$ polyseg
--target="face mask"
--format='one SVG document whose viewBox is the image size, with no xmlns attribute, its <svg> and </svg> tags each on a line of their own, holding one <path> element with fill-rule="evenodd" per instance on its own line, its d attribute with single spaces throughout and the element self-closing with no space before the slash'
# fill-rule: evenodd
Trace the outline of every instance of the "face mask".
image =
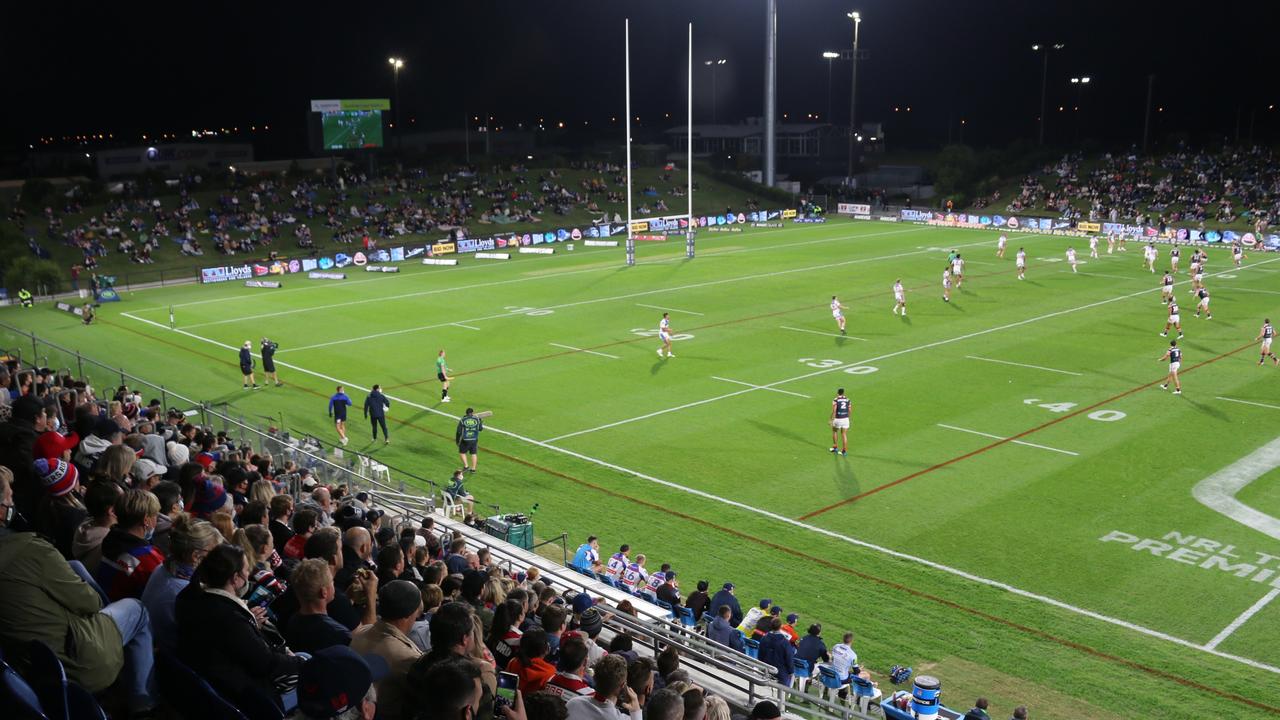
<svg viewBox="0 0 1280 720">
<path fill-rule="evenodd" d="M 52 419 L 52 430 L 56 432 L 60 430 L 61 425 L 60 424 L 60 419 L 55 416 Z"/>
<path fill-rule="evenodd" d="M 144 540 L 149 542 L 153 539 L 155 532 L 155 526 L 152 526 L 146 530 L 144 534 Z"/>
<path fill-rule="evenodd" d="M 16 515 L 16 507 L 12 505 L 4 505 L 5 510 L 4 513 L 4 524 L 6 527 L 11 526 Z"/>
</svg>

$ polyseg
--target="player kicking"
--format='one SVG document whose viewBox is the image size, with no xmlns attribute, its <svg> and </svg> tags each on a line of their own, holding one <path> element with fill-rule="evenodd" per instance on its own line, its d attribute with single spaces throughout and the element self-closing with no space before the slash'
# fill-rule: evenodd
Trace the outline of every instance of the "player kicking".
<svg viewBox="0 0 1280 720">
<path fill-rule="evenodd" d="M 996 256 L 999 258 L 1004 258 L 1007 244 L 1007 235 L 1002 233 L 999 237 L 997 243 L 997 249 Z"/>
<path fill-rule="evenodd" d="M 1280 360 L 1271 349 L 1272 340 L 1274 336 L 1274 330 L 1270 322 L 1269 318 L 1266 318 L 1259 334 L 1255 341 L 1261 340 L 1261 356 L 1258 365 L 1261 366 L 1267 357 L 1271 357 L 1275 365 L 1280 365 Z"/>
<path fill-rule="evenodd" d="M 1090 258 L 1095 259 L 1099 258 L 1098 248 L 1099 238 L 1096 236 L 1090 236 Z"/>
<path fill-rule="evenodd" d="M 1170 347 L 1158 361 L 1168 359 L 1169 365 L 1168 375 L 1165 381 L 1160 387 L 1166 391 L 1171 380 L 1175 387 L 1174 394 L 1181 394 L 1180 381 L 1178 375 L 1178 371 L 1180 367 L 1181 353 L 1181 349 L 1178 348 L 1176 340 L 1170 341 Z"/>
<path fill-rule="evenodd" d="M 1167 304 L 1173 300 L 1174 290 L 1174 280 L 1172 276 L 1169 272 L 1165 272 L 1162 279 L 1161 286 L 1161 302 Z"/>
<path fill-rule="evenodd" d="M 1155 273 L 1154 265 L 1158 257 L 1158 252 L 1153 243 L 1148 243 L 1144 250 L 1144 263 L 1151 273 Z"/>
<path fill-rule="evenodd" d="M 1020 247 L 1016 255 L 1017 280 L 1025 280 L 1026 260 L 1026 254 L 1024 248 Z"/>
<path fill-rule="evenodd" d="M 1066 251 L 1066 259 L 1070 266 L 1073 273 L 1077 273 L 1077 261 L 1076 252 L 1073 247 L 1069 247 Z"/>
<path fill-rule="evenodd" d="M 838 300 L 837 296 L 832 296 L 831 304 L 830 306 L 833 318 L 836 320 L 841 336 L 846 334 L 846 320 L 843 314 L 843 310 L 848 308 Z"/>
<path fill-rule="evenodd" d="M 847 455 L 847 433 L 850 423 L 851 400 L 846 397 L 844 388 L 838 388 L 837 396 L 833 399 L 830 418 L 830 423 L 832 430 L 832 445 L 829 452 L 836 453 L 842 456 Z M 839 449 L 837 443 L 838 438 L 840 442 Z"/>
<path fill-rule="evenodd" d="M 1210 295 L 1206 288 L 1202 286 L 1196 291 L 1196 297 L 1199 299 L 1195 315 L 1199 319 L 1202 310 L 1206 313 L 1208 319 L 1212 319 L 1212 314 L 1209 310 Z"/>
<path fill-rule="evenodd" d="M 1245 256 L 1241 244 L 1234 244 L 1232 247 L 1232 258 L 1233 262 L 1236 267 L 1241 267 L 1242 260 Z"/>
<path fill-rule="evenodd" d="M 893 309 L 894 315 L 900 314 L 905 318 L 906 312 L 905 291 L 899 278 L 893 285 L 893 291 L 895 299 L 895 305 Z"/>
<path fill-rule="evenodd" d="M 664 312 L 660 321 L 659 330 L 659 337 L 663 344 L 657 351 L 659 357 L 663 357 L 665 351 L 665 357 L 669 358 L 673 358 L 671 339 L 671 329 L 669 323 L 669 313 Z"/>
<path fill-rule="evenodd" d="M 1182 338 L 1183 334 L 1181 329 L 1180 322 L 1179 308 L 1175 299 L 1171 299 L 1168 306 L 1168 317 L 1165 329 L 1160 335 L 1167 338 L 1170 327 L 1176 328 L 1178 334 L 1178 338 Z"/>
<path fill-rule="evenodd" d="M 944 270 L 942 274 L 943 298 L 945 302 L 950 302 L 951 286 L 951 278 L 950 265 L 944 266 Z"/>
<path fill-rule="evenodd" d="M 952 275 L 955 282 L 956 289 L 959 290 L 962 286 L 964 261 L 958 252 L 957 252 L 952 260 Z"/>
<path fill-rule="evenodd" d="M 437 369 L 437 377 L 441 384 L 441 402 L 447 403 L 452 401 L 449 395 L 449 389 L 452 378 L 448 375 L 449 370 L 446 364 L 446 351 L 441 348 L 435 361 Z"/>
</svg>

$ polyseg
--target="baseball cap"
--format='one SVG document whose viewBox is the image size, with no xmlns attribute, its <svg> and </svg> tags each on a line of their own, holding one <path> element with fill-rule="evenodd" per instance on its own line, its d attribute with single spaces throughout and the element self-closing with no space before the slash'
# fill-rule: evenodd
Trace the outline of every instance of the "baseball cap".
<svg viewBox="0 0 1280 720">
<path fill-rule="evenodd" d="M 389 668 L 383 657 L 375 655 L 360 655 L 344 645 L 336 645 L 316 652 L 300 669 L 297 691 L 299 709 L 308 717 L 320 719 L 335 717 L 362 702 L 371 684 L 388 676 Z"/>
<path fill-rule="evenodd" d="M 732 591 L 735 589 L 735 585 L 731 582 L 727 582 L 722 585 L 724 590 Z"/>
<path fill-rule="evenodd" d="M 799 615 L 795 613 L 787 614 L 786 620 L 788 624 L 793 624 L 799 619 Z"/>
</svg>

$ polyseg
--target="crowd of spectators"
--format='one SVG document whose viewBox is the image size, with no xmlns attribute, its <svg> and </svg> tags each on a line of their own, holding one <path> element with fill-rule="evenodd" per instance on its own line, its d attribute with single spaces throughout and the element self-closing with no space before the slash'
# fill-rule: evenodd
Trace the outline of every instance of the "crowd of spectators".
<svg viewBox="0 0 1280 720">
<path fill-rule="evenodd" d="M 1239 222 L 1259 233 L 1265 232 L 1280 219 L 1280 173 L 1275 152 L 1266 146 L 1227 147 L 1215 152 L 1182 148 L 1162 155 L 1142 156 L 1135 153 L 1108 153 L 1098 158 L 1088 158 L 1077 152 L 1065 156 L 1020 180 L 1018 192 L 1002 205 L 1008 213 L 1050 213 L 1072 221 L 1117 222 L 1156 226 L 1163 229 L 1171 225 L 1201 229 Z M 975 202 L 975 207 L 999 206 L 1005 200 L 996 192 Z"/>
</svg>

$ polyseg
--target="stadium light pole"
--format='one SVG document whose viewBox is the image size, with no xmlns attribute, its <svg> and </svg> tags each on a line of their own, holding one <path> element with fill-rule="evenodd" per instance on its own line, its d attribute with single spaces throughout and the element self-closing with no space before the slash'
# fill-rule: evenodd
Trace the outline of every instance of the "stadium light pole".
<svg viewBox="0 0 1280 720">
<path fill-rule="evenodd" d="M 1091 76 L 1070 77 L 1070 83 L 1077 88 L 1077 100 L 1075 108 L 1075 131 L 1076 141 L 1078 142 L 1080 138 L 1081 117 L 1083 114 L 1083 93 L 1085 88 L 1091 81 Z"/>
<path fill-rule="evenodd" d="M 398 92 L 398 75 L 404 64 L 401 58 L 393 57 L 389 57 L 388 61 L 393 71 L 393 101 L 395 105 L 395 122 L 397 154 L 402 154 L 402 146 L 401 137 L 402 131 L 400 107 Z"/>
<path fill-rule="evenodd" d="M 847 171 L 846 182 L 851 183 L 853 175 L 856 116 L 856 99 L 859 44 L 859 32 L 862 19 L 858 11 L 847 12 L 847 17 L 851 19 L 854 25 L 852 62 L 851 85 L 850 119 L 848 141 Z"/>
<path fill-rule="evenodd" d="M 832 71 L 833 61 L 841 55 L 837 52 L 831 51 L 824 51 L 822 56 L 828 63 L 827 103 L 828 109 L 827 117 L 829 122 L 833 120 L 832 99 Z"/>
<path fill-rule="evenodd" d="M 1030 47 L 1035 52 L 1043 52 L 1042 86 L 1039 125 L 1038 145 L 1043 146 L 1045 137 L 1046 109 L 1047 87 L 1047 73 L 1049 54 L 1051 50 L 1061 50 L 1066 46 L 1060 42 L 1047 45 L 1034 44 Z"/>
<path fill-rule="evenodd" d="M 702 63 L 711 69 L 712 88 L 712 103 L 713 107 L 712 122 L 714 125 L 717 121 L 717 113 L 716 70 L 727 63 L 727 59 L 717 59 L 707 60 Z"/>
</svg>

